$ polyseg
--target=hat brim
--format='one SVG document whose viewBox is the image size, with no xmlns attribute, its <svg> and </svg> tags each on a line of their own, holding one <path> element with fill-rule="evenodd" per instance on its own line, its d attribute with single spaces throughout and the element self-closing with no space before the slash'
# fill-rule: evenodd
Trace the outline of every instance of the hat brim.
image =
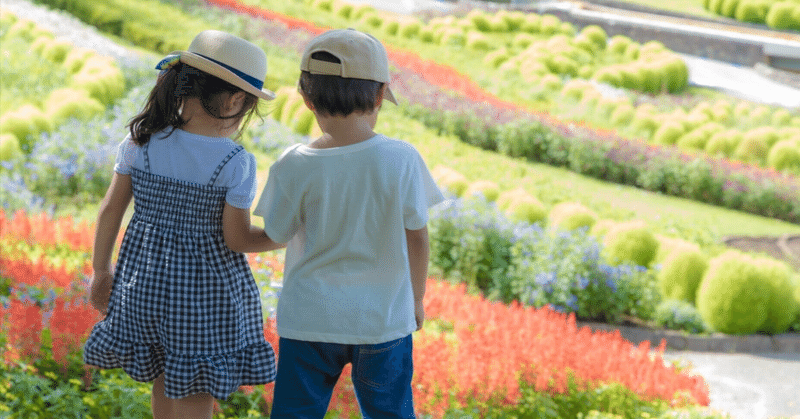
<svg viewBox="0 0 800 419">
<path fill-rule="evenodd" d="M 214 62 L 194 53 L 186 51 L 176 51 L 171 54 L 180 54 L 180 61 L 184 63 L 228 82 L 240 88 L 245 91 L 265 100 L 273 100 L 277 96 L 274 92 L 267 89 L 259 89 L 249 83 L 231 71 Z"/>
</svg>

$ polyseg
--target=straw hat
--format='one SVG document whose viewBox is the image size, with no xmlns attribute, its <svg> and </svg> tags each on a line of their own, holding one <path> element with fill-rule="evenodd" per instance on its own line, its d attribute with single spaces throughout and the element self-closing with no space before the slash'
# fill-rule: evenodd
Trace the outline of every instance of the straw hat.
<svg viewBox="0 0 800 419">
<path fill-rule="evenodd" d="M 171 53 L 157 64 L 156 69 L 165 70 L 179 61 L 226 81 L 262 99 L 271 100 L 275 98 L 275 93 L 263 88 L 267 70 L 266 54 L 261 48 L 250 42 L 225 32 L 214 30 L 206 30 L 197 35 L 191 43 L 187 51 L 176 51 Z"/>
</svg>

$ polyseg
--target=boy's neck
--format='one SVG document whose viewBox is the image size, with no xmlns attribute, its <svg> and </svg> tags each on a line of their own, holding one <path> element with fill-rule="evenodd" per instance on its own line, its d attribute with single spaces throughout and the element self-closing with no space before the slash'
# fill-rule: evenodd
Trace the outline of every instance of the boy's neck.
<svg viewBox="0 0 800 419">
<path fill-rule="evenodd" d="M 356 144 L 367 140 L 375 136 L 374 128 L 377 120 L 377 110 L 367 113 L 356 112 L 346 116 L 329 116 L 316 114 L 317 121 L 324 134 L 309 145 L 312 148 L 328 148 L 341 147 Z"/>
</svg>

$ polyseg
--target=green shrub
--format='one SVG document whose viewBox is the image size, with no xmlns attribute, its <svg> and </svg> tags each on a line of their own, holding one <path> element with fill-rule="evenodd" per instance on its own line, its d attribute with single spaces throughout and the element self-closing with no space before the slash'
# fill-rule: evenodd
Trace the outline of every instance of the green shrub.
<svg viewBox="0 0 800 419">
<path fill-rule="evenodd" d="M 492 30 L 491 25 L 488 14 L 478 8 L 474 8 L 466 15 L 466 19 L 471 22 L 474 27 L 478 30 L 482 32 L 488 32 Z"/>
<path fill-rule="evenodd" d="M 730 157 L 735 149 L 741 141 L 742 135 L 740 131 L 735 129 L 727 129 L 729 130 L 720 131 L 715 133 L 711 136 L 706 144 L 704 151 L 711 156 L 717 156 Z"/>
<path fill-rule="evenodd" d="M 468 32 L 465 43 L 467 47 L 477 50 L 487 51 L 493 48 L 488 38 L 483 34 L 479 32 Z"/>
<path fill-rule="evenodd" d="M 743 137 L 739 144 L 734 151 L 733 157 L 744 162 L 756 164 L 762 164 L 766 159 L 769 147 L 767 140 L 761 137 L 753 136 L 743 136 Z"/>
<path fill-rule="evenodd" d="M 437 166 L 432 171 L 432 175 L 437 184 L 456 196 L 462 197 L 468 186 L 468 182 L 465 176 L 457 171 L 445 166 Z"/>
<path fill-rule="evenodd" d="M 800 143 L 794 140 L 783 140 L 774 145 L 769 151 L 767 158 L 767 164 L 771 167 L 779 171 L 788 170 L 800 170 Z"/>
<path fill-rule="evenodd" d="M 791 29 L 800 29 L 800 19 L 798 19 L 798 15 L 800 15 L 800 5 L 787 1 L 783 1 L 772 4 L 763 20 L 771 28 L 782 30 Z"/>
<path fill-rule="evenodd" d="M 668 299 L 662 302 L 656 307 L 653 320 L 657 324 L 670 330 L 680 330 L 695 334 L 706 332 L 707 328 L 702 318 L 694 305 L 688 302 L 681 300 Z"/>
<path fill-rule="evenodd" d="M 417 20 L 405 20 L 400 23 L 400 26 L 398 32 L 400 36 L 409 39 L 418 36 L 422 28 L 422 24 Z"/>
<path fill-rule="evenodd" d="M 10 161 L 18 158 L 22 156 L 22 152 L 21 150 L 19 141 L 16 136 L 10 133 L 2 133 L 0 136 L 0 161 Z"/>
<path fill-rule="evenodd" d="M 771 6 L 772 1 L 768 0 L 767 1 L 761 0 L 742 0 L 735 11 L 734 18 L 740 21 L 760 24 L 765 22 L 766 17 Z"/>
<path fill-rule="evenodd" d="M 699 287 L 696 299 L 697 307 L 705 323 L 713 330 L 729 334 L 750 334 L 759 330 L 767 318 L 769 304 L 771 296 L 771 290 L 762 281 L 755 262 L 752 257 L 737 251 L 730 250 L 712 259 Z"/>
<path fill-rule="evenodd" d="M 698 287 L 708 266 L 708 259 L 703 253 L 698 250 L 687 250 L 677 250 L 673 252 L 665 259 L 657 277 L 661 294 L 665 298 L 685 301 L 694 304 Z"/>
<path fill-rule="evenodd" d="M 683 124 L 677 121 L 666 121 L 659 127 L 653 135 L 652 140 L 655 143 L 661 145 L 674 145 L 686 132 Z"/>
<path fill-rule="evenodd" d="M 548 225 L 551 229 L 564 230 L 575 230 L 581 228 L 589 229 L 593 226 L 597 219 L 597 214 L 582 204 L 575 202 L 563 202 L 552 207 L 548 215 Z"/>
<path fill-rule="evenodd" d="M 75 118 L 83 120 L 102 113 L 105 109 L 102 103 L 91 97 L 86 91 L 72 88 L 62 88 L 54 91 L 49 95 L 45 103 L 45 113 L 55 126 L 60 125 L 70 118 Z"/>
<path fill-rule="evenodd" d="M 610 123 L 614 126 L 625 126 L 633 120 L 635 116 L 635 110 L 633 105 L 626 103 L 622 103 L 615 108 L 610 117 Z"/>
<path fill-rule="evenodd" d="M 382 29 L 387 35 L 394 36 L 398 34 L 400 25 L 396 19 L 388 19 L 383 22 Z"/>
<path fill-rule="evenodd" d="M 795 288 L 791 280 L 792 269 L 785 263 L 768 257 L 759 257 L 755 261 L 761 282 L 770 292 L 770 297 L 766 307 L 767 315 L 759 330 L 771 334 L 777 334 L 785 332 L 794 321 L 798 311 L 798 303 L 794 296 Z"/>
<path fill-rule="evenodd" d="M 629 37 L 624 35 L 615 35 L 609 39 L 606 48 L 607 51 L 621 56 L 624 54 L 629 45 L 633 44 L 633 40 Z"/>
<path fill-rule="evenodd" d="M 352 4 L 343 2 L 337 2 L 335 6 L 336 7 L 335 11 L 337 15 L 346 19 L 350 19 L 352 16 L 355 8 Z"/>
<path fill-rule="evenodd" d="M 723 0 L 719 10 L 719 14 L 727 17 L 734 18 L 735 16 L 736 10 L 741 0 Z"/>
<path fill-rule="evenodd" d="M 536 198 L 530 195 L 519 195 L 510 200 L 505 208 L 506 212 L 512 220 L 534 224 L 542 221 L 546 218 L 547 212 L 543 204 Z M 502 196 L 497 199 L 502 199 Z"/>
<path fill-rule="evenodd" d="M 604 253 L 607 259 L 613 264 L 633 263 L 640 266 L 648 267 L 655 256 L 659 243 L 650 229 L 642 223 L 636 222 L 629 223 L 620 223 L 615 226 L 605 235 L 604 242 Z"/>
<path fill-rule="evenodd" d="M 480 181 L 475 181 L 469 184 L 464 194 L 465 197 L 479 196 L 489 202 L 493 202 L 497 200 L 500 194 L 500 187 L 494 182 L 486 180 L 478 180 Z"/>
</svg>

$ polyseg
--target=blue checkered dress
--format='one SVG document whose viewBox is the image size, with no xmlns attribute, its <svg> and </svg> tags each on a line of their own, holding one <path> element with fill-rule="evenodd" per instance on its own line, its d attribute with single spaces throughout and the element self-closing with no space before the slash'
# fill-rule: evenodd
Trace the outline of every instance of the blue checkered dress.
<svg viewBox="0 0 800 419">
<path fill-rule="evenodd" d="M 221 221 L 227 188 L 213 185 L 224 165 L 243 148 L 239 145 L 219 165 L 207 186 L 151 174 L 146 144 L 143 148 L 146 170 L 131 169 L 134 201 L 134 213 L 125 233 L 118 257 L 108 315 L 94 327 L 84 347 L 84 363 L 102 368 L 121 368 L 135 380 L 148 383 L 164 372 L 167 397 L 180 398 L 205 391 L 218 399 L 225 399 L 242 385 L 257 385 L 274 381 L 276 368 L 273 349 L 264 337 L 262 312 L 259 291 L 244 255 L 230 250 L 224 243 Z"/>
</svg>

